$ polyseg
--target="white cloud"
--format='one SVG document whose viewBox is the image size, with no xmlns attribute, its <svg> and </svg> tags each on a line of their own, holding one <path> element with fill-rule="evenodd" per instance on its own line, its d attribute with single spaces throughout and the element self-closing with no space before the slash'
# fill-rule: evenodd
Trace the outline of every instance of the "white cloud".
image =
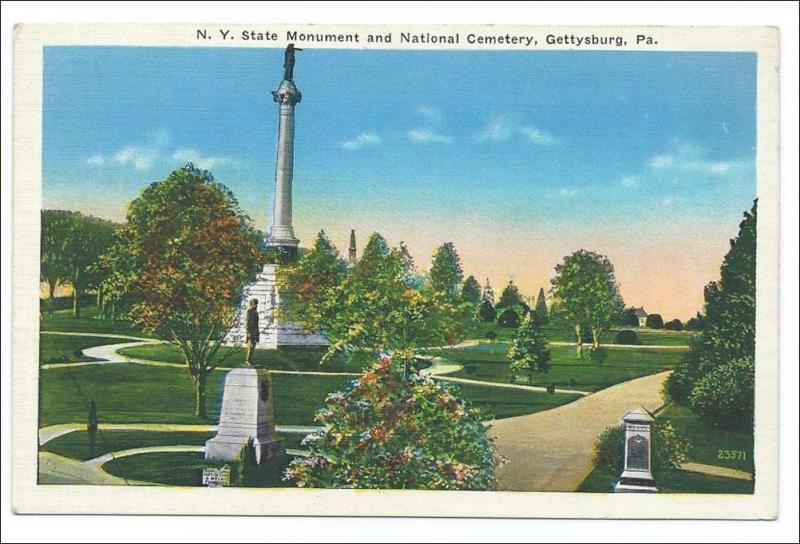
<svg viewBox="0 0 800 544">
<path fill-rule="evenodd" d="M 477 141 L 506 141 L 516 137 L 520 136 L 537 145 L 549 145 L 555 143 L 556 139 L 550 134 L 538 128 L 531 126 L 519 126 L 505 115 L 497 115 L 490 118 L 484 130 L 476 136 Z"/>
<path fill-rule="evenodd" d="M 559 196 L 564 197 L 572 197 L 578 194 L 578 190 L 574 188 L 563 188 L 558 191 Z"/>
<path fill-rule="evenodd" d="M 370 146 L 378 145 L 383 141 L 377 134 L 371 133 L 363 133 L 350 140 L 341 142 L 340 145 L 346 149 L 355 150 Z"/>
<path fill-rule="evenodd" d="M 434 123 L 439 123 L 443 120 L 443 116 L 441 112 L 437 108 L 426 105 L 418 107 L 417 112 L 424 117 Z"/>
<path fill-rule="evenodd" d="M 151 149 L 147 149 L 136 146 L 128 146 L 117 152 L 113 157 L 114 162 L 119 164 L 132 166 L 137 170 L 141 171 L 150 169 L 156 157 L 156 152 Z"/>
<path fill-rule="evenodd" d="M 208 155 L 204 155 L 195 149 L 189 148 L 182 148 L 175 151 L 172 155 L 173 160 L 184 162 L 190 162 L 200 169 L 208 170 L 212 169 L 216 166 L 224 165 L 233 163 L 233 160 L 229 157 Z"/>
<path fill-rule="evenodd" d="M 658 155 L 651 158 L 648 162 L 649 166 L 653 168 L 660 169 L 671 167 L 675 162 L 674 156 L 668 155 Z"/>
<path fill-rule="evenodd" d="M 103 166 L 106 162 L 104 157 L 98 154 L 89 157 L 85 160 L 86 164 L 93 166 Z"/>
<path fill-rule="evenodd" d="M 637 179 L 631 176 L 627 176 L 620 179 L 619 184 L 624 187 L 632 187 L 637 185 Z"/>
<path fill-rule="evenodd" d="M 719 162 L 709 165 L 709 172 L 716 174 L 721 174 L 729 171 L 732 165 L 728 162 Z"/>
<path fill-rule="evenodd" d="M 510 139 L 513 135 L 514 131 L 514 126 L 506 116 L 500 115 L 490 118 L 483 132 L 477 135 L 477 141 L 502 141 Z"/>
<path fill-rule="evenodd" d="M 417 130 L 412 130 L 407 133 L 408 138 L 414 142 L 419 143 L 452 143 L 455 139 L 451 136 L 443 134 L 427 129 L 415 129 Z"/>
</svg>

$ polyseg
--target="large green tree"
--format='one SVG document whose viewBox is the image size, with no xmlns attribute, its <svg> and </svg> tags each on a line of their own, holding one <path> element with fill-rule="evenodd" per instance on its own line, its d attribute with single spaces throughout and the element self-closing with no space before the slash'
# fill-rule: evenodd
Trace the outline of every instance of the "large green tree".
<svg viewBox="0 0 800 544">
<path fill-rule="evenodd" d="M 414 273 L 413 266 L 402 249 L 391 248 L 381 234 L 375 233 L 370 236 L 359 261 L 334 282 L 316 283 L 313 296 L 288 298 L 280 310 L 286 318 L 309 330 L 320 330 L 331 343 L 322 361 L 341 351 L 366 355 L 365 360 L 372 361 L 375 353 L 391 353 L 408 375 L 417 348 L 424 345 L 438 345 L 458 341 L 469 321 L 472 306 L 454 300 L 449 294 L 419 285 L 418 277 Z M 290 270 L 283 281 L 289 285 L 304 285 L 308 283 L 306 277 L 316 273 L 318 266 L 302 260 L 299 265 Z M 312 302 L 317 305 L 314 310 L 305 307 Z"/>
<path fill-rule="evenodd" d="M 128 291 L 132 305 L 129 314 L 134 323 L 175 345 L 180 351 L 195 386 L 197 416 L 206 417 L 205 389 L 208 375 L 218 364 L 217 353 L 237 311 L 241 291 L 246 282 L 254 278 L 264 257 L 259 236 L 229 190 L 206 171 L 197 169 L 191 163 L 169 175 L 165 180 L 151 184 L 128 207 L 127 220 L 114 248 L 108 253 L 105 263 L 109 272 L 109 292 Z"/>
<path fill-rule="evenodd" d="M 696 321 L 702 330 L 690 343 L 691 348 L 667 382 L 667 390 L 673 400 L 687 404 L 691 399 L 693 408 L 703 414 L 715 413 L 711 406 L 721 404 L 724 398 L 734 395 L 742 405 L 752 405 L 753 387 L 746 385 L 752 381 L 739 378 L 723 380 L 723 376 L 740 376 L 748 367 L 752 373 L 755 351 L 756 281 L 756 241 L 757 203 L 745 214 L 736 238 L 730 241 L 730 249 L 726 255 L 720 269 L 720 280 L 707 284 L 704 294 L 705 301 L 704 314 Z M 724 414 L 719 414 L 718 421 L 724 421 L 727 426 L 748 425 L 748 420 L 742 417 L 723 419 Z M 737 392 L 731 391 L 735 384 L 742 385 L 742 390 Z M 702 394 L 694 391 L 702 381 Z M 722 391 L 722 383 L 731 390 Z"/>
<path fill-rule="evenodd" d="M 617 321 L 624 308 L 623 302 L 615 276 L 613 266 L 606 256 L 584 250 L 579 250 L 564 258 L 563 262 L 558 264 L 555 269 L 556 274 L 551 281 L 551 316 L 555 315 L 562 321 L 568 323 L 574 328 L 576 336 L 576 357 L 582 357 L 582 340 L 581 327 L 590 327 L 594 349 L 598 348 L 601 333 Z"/>
<path fill-rule="evenodd" d="M 500 298 L 495 306 L 497 310 L 508 308 L 512 308 L 520 306 L 525 310 L 525 312 L 529 311 L 529 307 L 525 302 L 523 297 L 518 288 L 511 279 L 502 292 Z"/>
<path fill-rule="evenodd" d="M 460 258 L 452 242 L 446 242 L 437 248 L 434 254 L 429 274 L 429 281 L 428 286 L 430 290 L 449 297 L 456 297 L 463 278 L 463 271 Z"/>
<path fill-rule="evenodd" d="M 99 288 L 101 279 L 96 272 L 95 266 L 103 253 L 112 245 L 116 228 L 115 223 L 74 212 L 55 210 L 42 211 L 41 252 L 41 278 L 48 283 L 51 298 L 57 282 L 69 283 L 73 291 L 73 316 L 80 317 L 80 301 L 83 294 L 88 288 Z"/>
</svg>

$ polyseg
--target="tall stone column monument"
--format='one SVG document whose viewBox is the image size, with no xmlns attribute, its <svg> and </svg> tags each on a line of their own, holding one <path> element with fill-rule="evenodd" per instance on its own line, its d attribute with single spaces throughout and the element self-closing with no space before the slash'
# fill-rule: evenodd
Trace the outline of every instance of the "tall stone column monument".
<svg viewBox="0 0 800 544">
<path fill-rule="evenodd" d="M 286 49 L 284 59 L 284 77 L 277 90 L 272 91 L 272 96 L 279 108 L 276 165 L 273 203 L 270 227 L 265 243 L 266 247 L 279 263 L 286 264 L 296 259 L 299 242 L 294 233 L 292 211 L 292 192 L 294 157 L 295 123 L 295 107 L 301 102 L 302 96 L 293 79 L 295 51 L 301 51 L 290 44 Z M 275 349 L 281 346 L 304 346 L 327 345 L 327 340 L 320 334 L 306 331 L 291 323 L 281 321 L 276 313 L 280 303 L 280 295 L 277 284 L 277 276 L 281 264 L 266 264 L 253 282 L 245 287 L 242 294 L 242 303 L 233 325 L 226 338 L 227 343 L 242 344 L 246 338 L 246 319 L 248 302 L 255 297 L 258 302 L 260 337 L 257 347 L 263 349 Z"/>
</svg>

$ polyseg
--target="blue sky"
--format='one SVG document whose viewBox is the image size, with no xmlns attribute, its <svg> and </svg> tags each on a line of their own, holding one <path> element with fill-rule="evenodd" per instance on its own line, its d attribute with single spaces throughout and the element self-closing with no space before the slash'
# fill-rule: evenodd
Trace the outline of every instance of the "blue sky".
<svg viewBox="0 0 800 544">
<path fill-rule="evenodd" d="M 313 50 L 298 52 L 294 78 L 304 97 L 297 109 L 295 173 L 295 228 L 305 242 L 321 227 L 343 248 L 350 228 L 364 235 L 378 229 L 394 243 L 404 239 L 423 268 L 436 245 L 451 239 L 461 251 L 466 271 L 501 285 L 512 278 L 531 294 L 547 283 L 557 259 L 580 247 L 601 250 L 611 256 L 628 302 L 668 308 L 681 318 L 693 314 L 702 298 L 702 285 L 716 277 L 720 261 L 740 219 L 755 197 L 756 55 L 743 53 Z M 260 229 L 267 226 L 273 188 L 277 109 L 269 93 L 281 82 L 282 49 L 71 47 L 45 48 L 43 143 L 43 207 L 76 209 L 117 220 L 124 219 L 125 206 L 146 184 L 161 179 L 188 160 L 207 168 L 232 189 Z M 674 268 L 676 276 L 688 268 L 692 280 L 665 277 L 663 294 L 647 291 L 647 276 Z M 683 301 L 673 302 L 677 289 L 691 291 Z"/>
</svg>

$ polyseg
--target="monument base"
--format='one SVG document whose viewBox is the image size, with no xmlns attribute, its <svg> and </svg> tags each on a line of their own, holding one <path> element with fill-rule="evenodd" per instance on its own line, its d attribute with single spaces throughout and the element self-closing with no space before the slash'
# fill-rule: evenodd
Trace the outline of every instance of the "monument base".
<svg viewBox="0 0 800 544">
<path fill-rule="evenodd" d="M 250 438 L 252 438 L 255 452 L 255 457 L 256 463 L 260 463 L 278 456 L 283 452 L 283 448 L 281 444 L 281 439 L 276 436 L 270 437 L 246 437 L 224 436 L 216 436 L 205 443 L 205 460 L 231 461 L 235 461 L 239 459 L 243 449 L 247 444 Z"/>
<path fill-rule="evenodd" d="M 630 471 L 624 471 L 614 489 L 614 493 L 659 493 L 655 482 L 650 474 L 631 474 Z"/>
<path fill-rule="evenodd" d="M 260 463 L 280 454 L 282 447 L 274 429 L 273 418 L 271 381 L 269 373 L 263 369 L 242 368 L 230 371 L 225 378 L 221 411 L 217 435 L 206 442 L 205 451 L 205 460 L 237 461 L 243 449 L 251 439 L 255 448 L 255 463 Z"/>
<path fill-rule="evenodd" d="M 246 339 L 246 326 L 247 306 L 252 298 L 258 299 L 258 308 L 260 331 L 260 339 L 256 346 L 259 349 L 276 349 L 283 346 L 329 346 L 326 338 L 318 333 L 306 331 L 292 323 L 280 322 L 275 315 L 280 303 L 280 299 L 277 283 L 277 275 L 280 265 L 266 264 L 257 276 L 255 281 L 244 288 L 242 295 L 242 304 L 235 318 L 234 325 L 225 337 L 225 343 L 231 345 L 243 345 Z"/>
</svg>

